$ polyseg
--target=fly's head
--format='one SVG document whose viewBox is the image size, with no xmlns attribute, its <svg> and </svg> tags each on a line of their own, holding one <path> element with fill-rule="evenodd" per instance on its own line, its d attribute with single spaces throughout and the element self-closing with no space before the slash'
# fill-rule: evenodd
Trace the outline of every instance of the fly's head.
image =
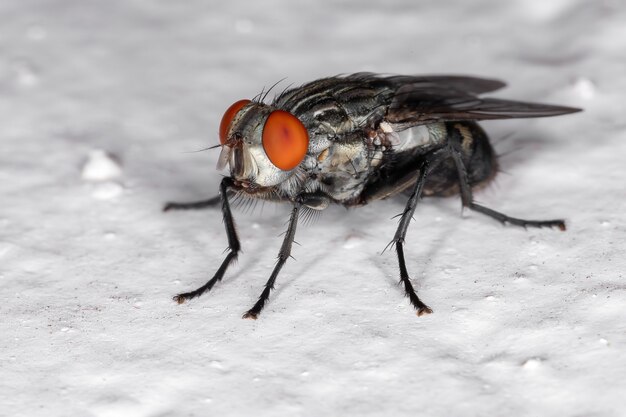
<svg viewBox="0 0 626 417">
<path fill-rule="evenodd" d="M 283 183 L 291 178 L 305 157 L 308 149 L 309 139 L 307 130 L 297 117 L 288 112 L 276 109 L 265 104 L 248 100 L 241 100 L 236 102 L 227 109 L 221 121 L 219 132 L 222 149 L 218 163 L 218 170 L 229 164 L 231 177 L 245 186 L 271 187 Z"/>
</svg>

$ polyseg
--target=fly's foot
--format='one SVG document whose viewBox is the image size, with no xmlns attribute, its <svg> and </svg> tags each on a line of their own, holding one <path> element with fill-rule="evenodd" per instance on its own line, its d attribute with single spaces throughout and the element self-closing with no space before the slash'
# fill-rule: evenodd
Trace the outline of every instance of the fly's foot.
<svg viewBox="0 0 626 417">
<path fill-rule="evenodd" d="M 419 317 L 433 313 L 433 310 L 429 307 L 425 305 L 422 305 L 417 309 L 416 314 Z"/>
<path fill-rule="evenodd" d="M 202 288 L 201 289 L 194 291 L 186 293 L 179 294 L 173 297 L 173 300 L 179 304 L 183 304 L 184 303 L 188 300 L 190 300 L 201 295 L 204 291 Z"/>
<path fill-rule="evenodd" d="M 250 310 L 243 314 L 242 318 L 244 319 L 248 319 L 257 320 L 258 316 L 259 313 L 255 311 L 251 310 Z"/>
<path fill-rule="evenodd" d="M 183 304 L 188 299 L 182 294 L 180 294 L 173 297 L 173 301 L 174 301 L 178 304 Z"/>
<path fill-rule="evenodd" d="M 559 219 L 557 220 L 537 221 L 529 220 L 512 219 L 512 218 L 504 221 L 503 223 L 506 223 L 518 226 L 521 226 L 525 228 L 529 227 L 544 228 L 542 227 L 553 228 L 557 228 L 561 231 L 566 231 L 566 225 L 564 221 Z"/>
<path fill-rule="evenodd" d="M 533 220 L 526 220 L 509 217 L 500 221 L 503 224 L 508 224 L 525 228 L 531 227 L 536 228 L 557 228 L 561 231 L 566 231 L 566 226 L 565 221 L 560 219 L 552 220 L 541 221 Z"/>
<path fill-rule="evenodd" d="M 187 210 L 200 208 L 204 207 L 201 204 L 197 203 L 185 203 L 167 202 L 163 207 L 162 211 L 167 212 L 173 210 Z"/>
<path fill-rule="evenodd" d="M 164 205 L 163 210 L 165 212 L 172 210 L 188 210 L 201 209 L 218 206 L 220 204 L 221 200 L 220 196 L 217 196 L 210 199 L 192 202 L 181 203 L 177 202 L 168 202 Z"/>
<path fill-rule="evenodd" d="M 554 226 L 556 226 L 559 230 L 564 231 L 566 231 L 566 225 L 564 221 L 560 220 L 554 222 Z"/>
<path fill-rule="evenodd" d="M 405 289 L 410 300 L 411 305 L 415 308 L 417 317 L 419 317 L 433 313 L 433 310 L 420 300 L 416 293 L 414 291 L 408 280 L 405 282 L 405 286 L 408 281 L 409 285 Z"/>
<path fill-rule="evenodd" d="M 469 208 L 493 218 L 503 224 L 508 224 L 526 228 L 529 227 L 535 227 L 539 228 L 546 227 L 555 227 L 562 231 L 566 231 L 566 225 L 564 220 L 560 219 L 541 221 L 543 220 L 528 220 L 511 217 L 491 209 L 472 202 L 469 206 Z"/>
</svg>

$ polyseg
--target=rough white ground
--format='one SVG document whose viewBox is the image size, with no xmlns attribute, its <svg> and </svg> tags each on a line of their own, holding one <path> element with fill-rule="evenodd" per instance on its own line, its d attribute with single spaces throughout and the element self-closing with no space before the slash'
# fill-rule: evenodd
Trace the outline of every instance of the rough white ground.
<svg viewBox="0 0 626 417">
<path fill-rule="evenodd" d="M 319 416 L 323 415 L 464 416 L 626 416 L 626 318 L 624 313 L 626 213 L 626 119 L 626 5 L 621 1 L 407 1 L 337 3 L 164 1 L 4 0 L 0 7 L 0 416 Z M 215 195 L 220 176 L 214 169 L 218 151 L 191 153 L 216 143 L 217 122 L 228 105 L 284 77 L 296 84 L 327 75 L 365 70 L 392 73 L 461 73 L 501 78 L 511 85 L 498 96 L 584 107 L 586 112 L 561 118 L 487 123 L 507 173 L 476 197 L 486 205 L 514 215 L 539 218 L 566 217 L 569 231 L 514 229 L 470 212 L 461 216 L 459 199 L 424 200 L 409 231 L 407 253 L 414 280 L 435 314 L 417 319 L 398 286 L 395 254 L 381 251 L 392 236 L 403 200 L 384 201 L 355 211 L 331 207 L 317 223 L 299 228 L 294 257 L 285 267 L 269 305 L 258 321 L 241 320 L 241 314 L 252 305 L 271 271 L 289 208 L 266 205 L 263 211 L 235 214 L 245 253 L 211 294 L 179 307 L 170 296 L 205 283 L 222 259 L 226 240 L 219 211 L 162 214 L 160 207 L 165 200 L 192 200 Z"/>
</svg>

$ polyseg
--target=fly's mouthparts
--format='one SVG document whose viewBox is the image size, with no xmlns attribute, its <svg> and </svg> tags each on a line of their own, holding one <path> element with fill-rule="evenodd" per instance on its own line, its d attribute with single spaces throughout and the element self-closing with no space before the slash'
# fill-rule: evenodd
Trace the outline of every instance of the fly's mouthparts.
<svg viewBox="0 0 626 417">
<path fill-rule="evenodd" d="M 243 150 L 241 146 L 233 149 L 231 156 L 231 173 L 237 178 L 242 178 L 244 173 L 245 168 L 243 158 L 244 160 L 243 154 Z"/>
<path fill-rule="evenodd" d="M 251 183 L 251 182 L 243 180 L 236 180 L 233 182 L 235 186 L 240 186 L 247 189 L 250 188 L 254 188 L 254 184 Z"/>
</svg>

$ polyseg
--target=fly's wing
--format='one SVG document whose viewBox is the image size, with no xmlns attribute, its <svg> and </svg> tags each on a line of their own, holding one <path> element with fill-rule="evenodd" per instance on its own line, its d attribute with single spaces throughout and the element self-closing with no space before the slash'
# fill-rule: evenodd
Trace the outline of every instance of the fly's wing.
<svg viewBox="0 0 626 417">
<path fill-rule="evenodd" d="M 569 107 L 521 102 L 491 98 L 481 98 L 476 95 L 494 91 L 506 85 L 498 80 L 461 76 L 385 76 L 369 73 L 357 73 L 351 75 L 325 78 L 283 92 L 273 101 L 272 106 L 291 112 L 301 119 L 307 128 L 314 129 L 320 126 L 332 126 L 335 133 L 347 133 L 367 125 L 374 126 L 385 120 L 395 125 L 398 130 L 417 125 L 443 121 L 481 120 L 515 118 L 544 117 L 572 113 L 581 110 Z"/>
<path fill-rule="evenodd" d="M 370 73 L 357 73 L 350 75 L 326 78 L 314 81 L 297 88 L 286 90 L 273 101 L 272 106 L 288 111 L 300 118 L 307 128 L 315 129 L 319 125 L 332 126 L 336 133 L 345 133 L 369 125 L 376 125 L 389 115 L 398 120 L 405 120 L 410 124 L 421 124 L 430 122 L 426 117 L 422 120 L 416 118 L 412 107 L 419 102 L 418 108 L 427 113 L 429 103 L 434 102 L 438 94 L 442 94 L 441 98 L 461 96 L 475 98 L 475 94 L 490 92 L 503 87 L 504 83 L 497 80 L 460 76 L 383 76 Z"/>
<path fill-rule="evenodd" d="M 347 76 L 345 79 L 361 82 L 371 85 L 378 85 L 382 84 L 397 90 L 405 86 L 411 86 L 415 89 L 429 90 L 430 89 L 453 89 L 462 92 L 476 94 L 491 92 L 505 87 L 507 84 L 499 80 L 474 77 L 469 76 L 441 75 L 407 76 L 403 75 L 386 76 L 386 77 L 371 73 L 363 72 Z"/>
<path fill-rule="evenodd" d="M 479 94 L 494 91 L 507 85 L 499 80 L 462 76 L 384 76 L 364 72 L 349 75 L 325 78 L 308 83 L 296 88 L 288 89 L 283 92 L 273 101 L 272 105 L 281 109 L 294 111 L 308 104 L 312 105 L 332 99 L 341 105 L 346 106 L 354 105 L 358 107 L 360 101 L 375 100 L 380 105 L 384 104 L 389 105 L 393 99 L 394 95 L 401 89 L 407 91 L 445 91 L 450 89 L 471 94 Z"/>
<path fill-rule="evenodd" d="M 515 101 L 492 98 L 480 98 L 470 92 L 457 89 L 451 86 L 431 85 L 426 88 L 420 85 L 408 84 L 398 88 L 387 110 L 385 118 L 388 122 L 406 127 L 411 126 L 442 121 L 484 120 L 518 118 L 548 117 L 572 113 L 581 110 L 575 108 L 560 106 Z"/>
</svg>

